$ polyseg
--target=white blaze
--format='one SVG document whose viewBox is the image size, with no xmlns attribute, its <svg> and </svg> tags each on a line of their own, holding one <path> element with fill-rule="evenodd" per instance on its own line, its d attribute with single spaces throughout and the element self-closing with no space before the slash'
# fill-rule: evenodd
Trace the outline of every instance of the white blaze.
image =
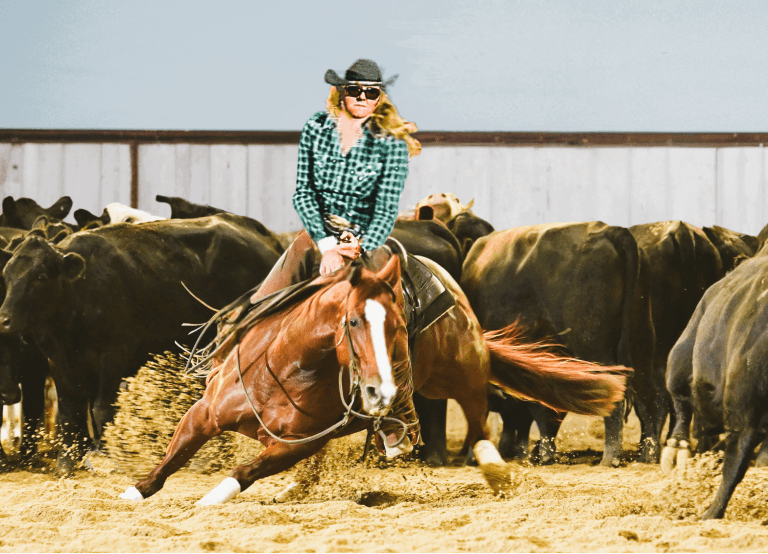
<svg viewBox="0 0 768 554">
<path fill-rule="evenodd" d="M 396 387 L 393 381 L 392 369 L 387 351 L 384 329 L 384 324 L 386 316 L 386 310 L 379 302 L 370 299 L 366 300 L 364 313 L 370 327 L 371 338 L 376 362 L 382 383 L 381 388 L 381 393 L 387 403 L 393 398 L 396 392 Z"/>
</svg>

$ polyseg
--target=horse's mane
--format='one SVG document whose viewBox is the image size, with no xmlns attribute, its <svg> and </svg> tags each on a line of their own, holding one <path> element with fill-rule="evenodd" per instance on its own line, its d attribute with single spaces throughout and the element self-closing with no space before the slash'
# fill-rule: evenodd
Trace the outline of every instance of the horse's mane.
<svg viewBox="0 0 768 554">
<path fill-rule="evenodd" d="M 214 314 L 205 325 L 200 328 L 198 340 L 190 351 L 186 371 L 202 378 L 211 371 L 214 357 L 221 356 L 228 345 L 236 344 L 248 330 L 268 317 L 287 310 L 302 302 L 307 300 L 322 290 L 349 279 L 354 273 L 359 265 L 354 263 L 329 276 L 315 276 L 262 297 L 252 304 L 250 298 L 261 284 L 242 295 L 237 299 Z M 214 325 L 219 329 L 216 336 L 211 342 L 199 347 L 199 342 L 203 335 Z"/>
</svg>

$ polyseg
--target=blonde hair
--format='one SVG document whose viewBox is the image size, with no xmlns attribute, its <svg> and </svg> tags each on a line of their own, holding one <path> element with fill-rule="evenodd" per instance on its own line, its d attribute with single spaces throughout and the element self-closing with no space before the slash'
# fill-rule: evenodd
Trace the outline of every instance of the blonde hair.
<svg viewBox="0 0 768 554">
<path fill-rule="evenodd" d="M 379 102 L 369 119 L 375 134 L 379 133 L 388 134 L 407 143 L 410 158 L 421 153 L 421 143 L 410 135 L 418 130 L 416 125 L 412 122 L 407 121 L 402 118 L 384 90 L 382 90 Z M 342 110 L 342 97 L 338 87 L 332 86 L 326 102 L 326 108 L 333 118 L 338 118 Z"/>
</svg>

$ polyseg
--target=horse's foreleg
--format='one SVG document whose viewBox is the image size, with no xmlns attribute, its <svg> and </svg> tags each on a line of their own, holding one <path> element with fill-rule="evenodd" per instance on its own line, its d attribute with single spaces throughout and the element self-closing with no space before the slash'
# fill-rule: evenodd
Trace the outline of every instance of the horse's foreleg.
<svg viewBox="0 0 768 554">
<path fill-rule="evenodd" d="M 230 476 L 197 503 L 199 505 L 205 505 L 220 504 L 233 499 L 241 492 L 258 480 L 281 472 L 290 468 L 300 461 L 317 453 L 328 441 L 312 441 L 302 445 L 273 442 L 250 464 L 244 465 L 235 469 Z"/>
<path fill-rule="evenodd" d="M 274 501 L 279 503 L 299 500 L 305 497 L 319 481 L 324 459 L 327 453 L 328 447 L 326 446 L 310 457 L 303 460 L 296 464 L 294 479 L 286 488 L 275 496 Z"/>
<path fill-rule="evenodd" d="M 183 467 L 205 443 L 219 432 L 208 416 L 208 403 L 204 398 L 195 404 L 182 418 L 175 431 L 162 462 L 154 469 L 150 473 L 148 477 L 138 482 L 134 487 L 130 487 L 120 498 L 131 500 L 140 500 L 145 499 L 159 491 L 163 486 L 168 477 Z"/>
</svg>

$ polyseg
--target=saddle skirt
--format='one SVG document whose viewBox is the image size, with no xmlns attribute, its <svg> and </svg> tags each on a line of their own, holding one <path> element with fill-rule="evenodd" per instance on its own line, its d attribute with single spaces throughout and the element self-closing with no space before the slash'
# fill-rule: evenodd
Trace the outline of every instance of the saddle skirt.
<svg viewBox="0 0 768 554">
<path fill-rule="evenodd" d="M 401 268 L 401 281 L 404 294 L 406 317 L 406 323 L 409 339 L 409 348 L 412 352 L 416 336 L 428 328 L 455 307 L 455 299 L 442 282 L 426 265 L 414 256 L 407 254 L 402 246 L 397 241 L 390 239 L 383 248 L 389 249 L 390 255 L 396 255 L 400 258 Z"/>
</svg>

